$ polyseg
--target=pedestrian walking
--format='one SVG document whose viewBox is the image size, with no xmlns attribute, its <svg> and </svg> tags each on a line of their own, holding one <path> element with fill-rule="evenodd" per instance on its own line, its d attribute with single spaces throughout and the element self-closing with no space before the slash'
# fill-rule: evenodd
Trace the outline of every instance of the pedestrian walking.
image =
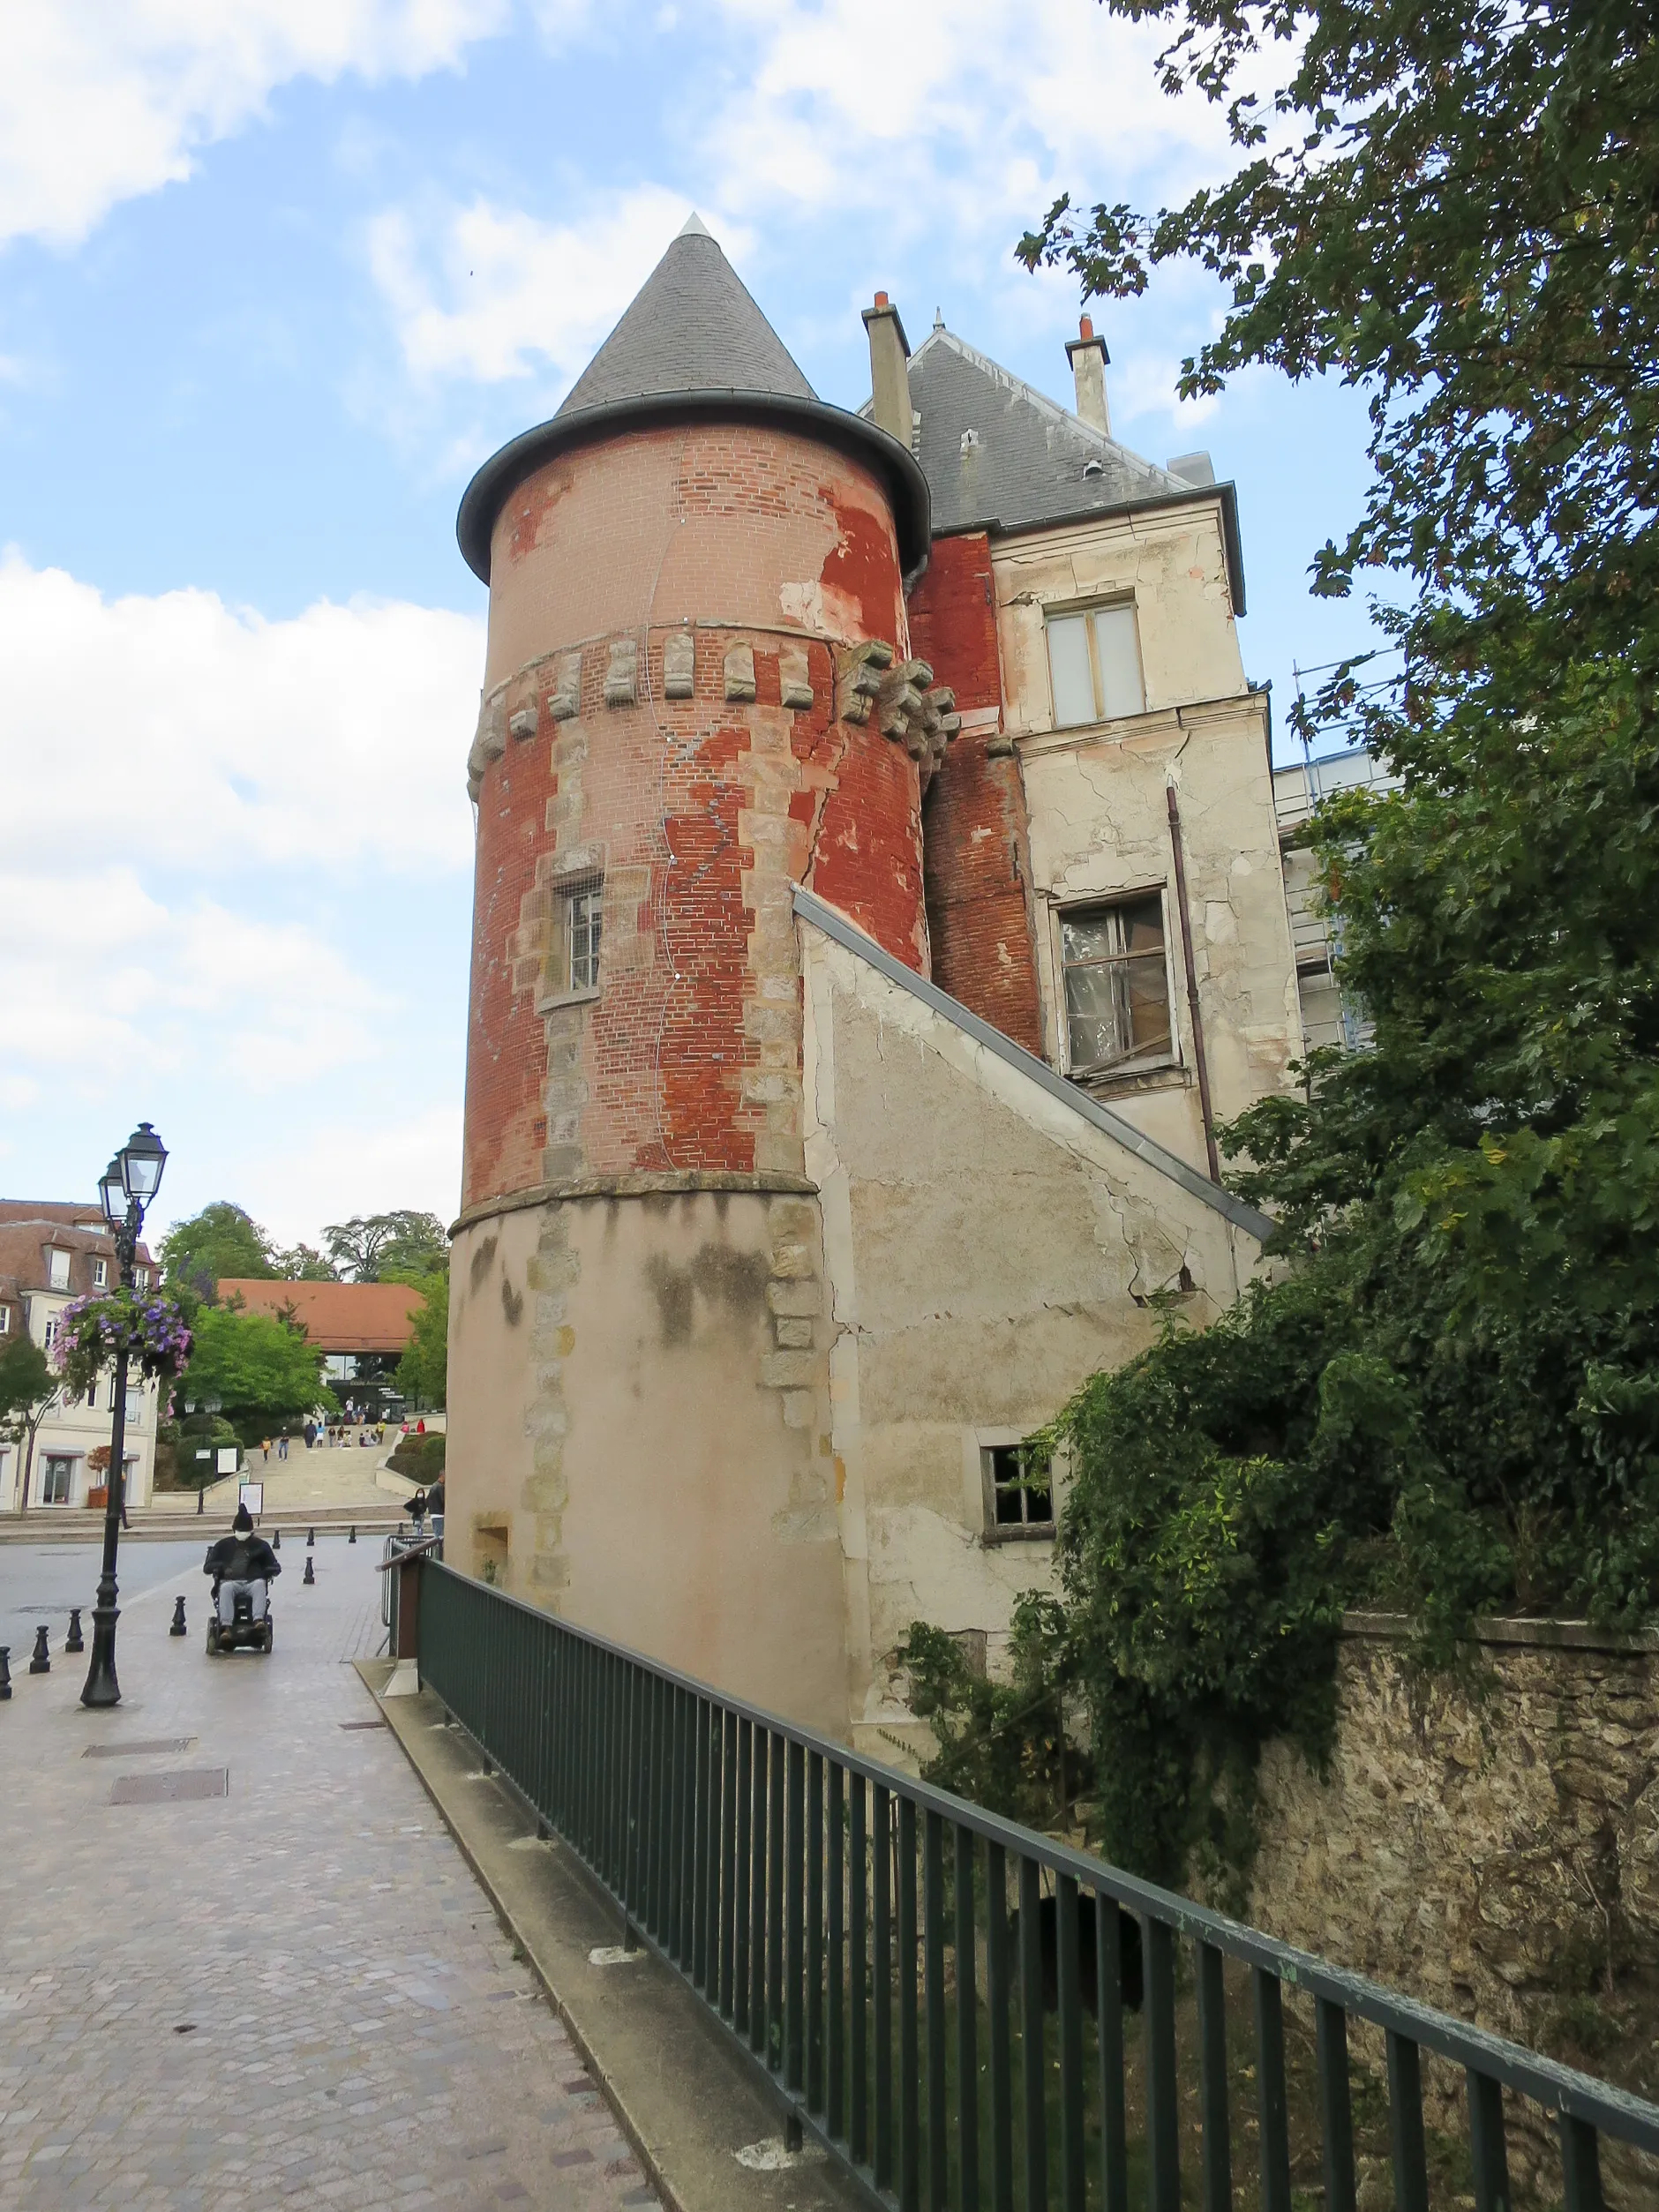
<svg viewBox="0 0 1659 2212">
<path fill-rule="evenodd" d="M 271 1440 L 267 1437 L 262 1441 L 262 1451 L 263 1461 L 266 1465 L 269 1463 L 271 1450 Z"/>
</svg>

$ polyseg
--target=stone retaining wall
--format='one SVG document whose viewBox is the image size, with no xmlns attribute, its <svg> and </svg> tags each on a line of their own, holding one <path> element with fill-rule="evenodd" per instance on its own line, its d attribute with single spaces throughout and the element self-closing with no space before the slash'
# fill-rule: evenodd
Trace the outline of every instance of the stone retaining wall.
<svg viewBox="0 0 1659 2212">
<path fill-rule="evenodd" d="M 1339 1740 L 1329 1775 L 1321 1781 L 1287 1745 L 1270 1746 L 1261 1768 L 1260 1849 L 1249 1900 L 1250 1919 L 1275 1935 L 1647 2096 L 1659 2095 L 1659 1638 L 1618 1639 L 1573 1623 L 1483 1623 L 1480 1652 L 1484 1693 L 1416 1677 L 1406 1662 L 1400 1623 L 1354 1616 L 1340 1655 Z M 1517 2194 L 1548 2201 L 1558 2186 L 1553 2151 L 1543 2129 L 1523 2126 L 1516 2150 Z M 1463 2134 L 1460 2086 L 1452 2078 L 1432 2082 L 1430 2123 Z M 1640 2202 L 1659 2177 L 1640 2181 L 1618 2156 L 1609 2165 L 1610 2199 Z"/>
</svg>

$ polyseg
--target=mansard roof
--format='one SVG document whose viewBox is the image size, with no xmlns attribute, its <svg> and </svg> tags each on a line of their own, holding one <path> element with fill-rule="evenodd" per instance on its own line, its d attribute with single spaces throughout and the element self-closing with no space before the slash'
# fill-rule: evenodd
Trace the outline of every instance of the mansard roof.
<svg viewBox="0 0 1659 2212">
<path fill-rule="evenodd" d="M 920 418 L 912 441 L 931 494 L 934 532 L 942 536 L 975 529 L 1010 532 L 1168 501 L 1220 496 L 1235 612 L 1245 611 L 1235 492 L 1231 484 L 1202 486 L 1140 456 L 1052 401 L 938 324 L 908 362 L 912 411 Z"/>
<path fill-rule="evenodd" d="M 675 239 L 552 418 L 510 442 L 480 469 L 464 494 L 457 520 L 457 538 L 470 568 L 487 582 L 492 533 L 501 506 L 517 484 L 561 449 L 655 423 L 709 416 L 776 422 L 849 452 L 875 470 L 885 484 L 894 510 L 903 567 L 919 566 L 931 542 L 927 482 L 912 453 L 867 420 L 820 400 L 715 241 L 694 214 Z"/>
</svg>

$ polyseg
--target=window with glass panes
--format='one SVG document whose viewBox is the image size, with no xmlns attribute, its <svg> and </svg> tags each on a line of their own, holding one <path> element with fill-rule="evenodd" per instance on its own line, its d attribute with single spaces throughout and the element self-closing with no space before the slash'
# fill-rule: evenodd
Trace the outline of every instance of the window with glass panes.
<svg viewBox="0 0 1659 2212">
<path fill-rule="evenodd" d="M 1161 894 L 1154 892 L 1120 901 L 1062 910 L 1059 919 L 1069 1071 L 1074 1074 L 1114 1072 L 1169 1059 L 1174 1049 Z"/>
<path fill-rule="evenodd" d="M 1138 714 L 1145 709 L 1135 608 L 1129 603 L 1047 616 L 1046 619 L 1055 725 L 1064 727 Z"/>
<path fill-rule="evenodd" d="M 1053 1488 L 1049 1455 L 1025 1443 L 982 1447 L 991 1533 L 1025 1530 L 1052 1533 L 1055 1523 Z"/>
<path fill-rule="evenodd" d="M 567 900 L 568 988 L 571 992 L 598 989 L 602 920 L 602 890 L 597 886 L 571 894 Z"/>
<path fill-rule="evenodd" d="M 41 1474 L 41 1503 L 48 1504 L 68 1504 L 71 1501 L 76 1456 L 48 1453 L 44 1456 Z"/>
</svg>

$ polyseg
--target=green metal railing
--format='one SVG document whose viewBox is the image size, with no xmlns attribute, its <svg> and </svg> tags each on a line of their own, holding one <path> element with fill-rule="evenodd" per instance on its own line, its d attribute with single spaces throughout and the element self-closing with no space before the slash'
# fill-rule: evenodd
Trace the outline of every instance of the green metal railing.
<svg viewBox="0 0 1659 2212">
<path fill-rule="evenodd" d="M 1231 2212 L 1242 2202 L 1272 2212 L 1358 2212 L 1359 2180 L 1391 2171 L 1396 2212 L 1472 2201 L 1478 2212 L 1512 2212 L 1511 2141 L 1529 2202 L 1598 2212 L 1605 2202 L 1659 2205 L 1659 2107 L 1355 1976 L 559 1621 L 431 1561 L 419 1567 L 421 1677 L 551 1829 L 581 1856 L 641 1936 L 683 1976 L 774 2082 L 790 2111 L 876 2201 L 907 2212 L 1063 2211 Z"/>
</svg>

